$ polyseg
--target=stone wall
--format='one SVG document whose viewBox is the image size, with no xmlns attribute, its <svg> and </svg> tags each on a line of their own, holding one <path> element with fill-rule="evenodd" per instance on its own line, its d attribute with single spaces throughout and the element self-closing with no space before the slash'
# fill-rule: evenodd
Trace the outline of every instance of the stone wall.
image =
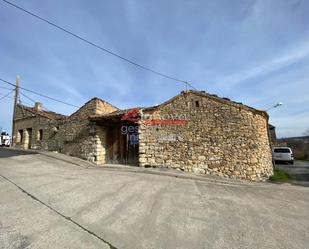
<svg viewBox="0 0 309 249">
<path fill-rule="evenodd" d="M 140 109 L 141 117 L 139 124 L 139 165 L 144 166 L 148 165 L 160 167 L 166 167 L 206 174 L 211 174 L 234 178 L 253 180 L 262 180 L 273 174 L 272 159 L 268 131 L 268 115 L 264 112 L 218 97 L 193 91 L 187 91 L 156 107 Z M 70 116 L 64 116 L 49 112 L 36 112 L 31 108 L 18 106 L 14 120 L 15 127 L 13 141 L 14 146 L 27 149 L 29 145 L 34 149 L 51 150 L 78 157 L 94 162 L 101 165 L 106 163 L 106 128 L 96 125 L 96 122 L 90 122 L 88 118 L 93 115 L 100 115 L 114 112 L 118 109 L 101 100 L 94 98 Z M 187 120 L 187 123 L 175 124 L 161 124 L 157 125 L 144 123 L 149 119 L 162 120 Z M 23 142 L 20 141 L 19 130 L 23 132 Z M 30 140 L 29 132 L 32 128 L 32 135 Z"/>
<path fill-rule="evenodd" d="M 185 92 L 177 97 L 153 110 L 146 109 L 143 111 L 142 118 L 139 129 L 139 160 L 140 166 L 144 166 L 148 165 L 160 167 L 166 167 L 206 174 L 211 174 L 234 178 L 253 180 L 261 180 L 268 177 L 273 174 L 272 159 L 268 133 L 268 118 L 267 114 L 245 106 L 240 104 L 210 96 L 205 94 L 197 94 L 190 92 Z M 186 119 L 190 122 L 186 124 L 165 124 L 157 125 L 145 124 L 144 120 L 149 119 Z"/>
<path fill-rule="evenodd" d="M 82 107 L 76 112 L 71 115 L 65 123 L 63 127 L 63 135 L 60 131 L 61 136 L 65 137 L 64 145 L 61 151 L 63 153 L 82 158 L 96 163 L 101 165 L 106 162 L 105 158 L 106 152 L 105 147 L 105 135 L 106 131 L 105 128 L 96 125 L 92 122 L 89 122 L 88 118 L 93 115 L 98 115 L 107 114 L 115 111 L 120 109 L 115 107 L 104 101 L 97 98 L 93 98 L 93 99 L 89 101 Z"/>
<path fill-rule="evenodd" d="M 82 158 L 95 163 L 100 164 L 105 163 L 105 140 L 104 134 L 105 130 L 101 127 L 95 125 L 87 120 L 74 120 L 60 127 L 59 132 L 55 138 L 58 141 L 62 141 L 62 146 L 58 151 L 65 154 Z"/>
<path fill-rule="evenodd" d="M 52 127 L 57 127 L 61 125 L 61 121 L 55 120 L 51 120 L 45 117 L 39 115 L 35 115 L 34 113 L 27 110 L 20 105 L 18 105 L 16 109 L 16 113 L 14 119 L 13 145 L 15 147 L 25 149 L 46 149 L 53 150 L 57 150 L 57 141 L 54 140 L 53 137 Z M 43 131 L 43 136 L 42 140 L 39 140 L 39 131 L 41 128 Z M 22 131 L 23 136 L 22 137 L 19 131 Z M 47 146 L 43 143 L 48 143 L 48 146 Z M 30 129 L 31 131 L 31 140 L 30 137 Z"/>
<path fill-rule="evenodd" d="M 272 148 L 274 145 L 275 147 L 277 142 L 276 135 L 275 127 L 269 125 L 269 133 L 270 141 Z"/>
<path fill-rule="evenodd" d="M 50 117 L 47 112 L 43 112 L 33 113 L 33 109 L 28 108 L 32 111 L 27 111 L 28 107 L 24 107 L 18 104 L 14 118 L 13 146 L 18 148 L 27 149 L 33 149 L 55 151 L 85 159 L 100 164 L 105 163 L 105 129 L 101 127 L 97 126 L 93 123 L 89 122 L 88 117 L 92 115 L 111 112 L 117 109 L 107 103 L 94 98 L 93 100 L 86 103 L 85 105 L 72 115 L 68 117 L 57 119 L 48 118 L 44 116 Z M 19 130 L 22 131 L 22 142 Z M 32 134 L 31 139 L 30 138 L 30 129 Z M 40 129 L 41 133 L 42 137 L 40 137 Z"/>
<path fill-rule="evenodd" d="M 110 113 L 119 109 L 106 102 L 102 100 L 97 98 L 93 98 L 82 106 L 81 108 L 71 115 L 70 114 L 70 119 L 79 118 L 87 118 L 91 115 L 100 115 Z"/>
</svg>

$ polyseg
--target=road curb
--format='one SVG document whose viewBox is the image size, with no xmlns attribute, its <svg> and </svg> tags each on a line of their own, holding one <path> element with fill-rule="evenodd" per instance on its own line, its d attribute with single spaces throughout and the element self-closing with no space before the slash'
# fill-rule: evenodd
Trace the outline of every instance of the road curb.
<svg viewBox="0 0 309 249">
<path fill-rule="evenodd" d="M 77 166 L 87 169 L 95 169 L 111 171 L 125 172 L 134 173 L 147 174 L 152 175 L 165 176 L 182 179 L 194 180 L 213 183 L 224 185 L 239 186 L 264 186 L 270 183 L 264 182 L 252 182 L 240 180 L 223 178 L 222 179 L 218 177 L 210 175 L 192 175 L 195 173 L 189 172 L 177 171 L 172 169 L 166 168 L 149 168 L 132 166 L 120 165 L 115 165 L 107 164 L 103 166 L 97 165 L 91 162 L 78 158 L 56 152 L 36 150 L 30 150 L 32 149 L 25 150 L 17 148 L 5 148 L 8 150 L 19 151 L 24 153 L 27 152 L 35 154 L 39 154 L 44 156 L 58 160 Z"/>
</svg>

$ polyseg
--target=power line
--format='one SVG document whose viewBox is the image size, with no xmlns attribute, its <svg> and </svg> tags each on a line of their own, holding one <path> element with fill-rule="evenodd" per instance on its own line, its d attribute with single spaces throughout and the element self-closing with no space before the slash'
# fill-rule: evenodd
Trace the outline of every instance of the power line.
<svg viewBox="0 0 309 249">
<path fill-rule="evenodd" d="M 168 75 L 140 64 L 130 59 L 124 57 L 118 54 L 99 45 L 86 39 L 81 36 L 74 33 L 48 20 L 21 7 L 6 0 L 1 0 L 4 2 L 12 6 L 13 7 L 18 9 L 42 21 L 66 33 L 88 44 L 97 48 L 104 52 L 116 57 L 133 65 L 142 69 L 160 76 L 168 79 L 171 80 L 183 83 L 187 86 L 189 86 L 195 90 L 197 90 L 194 86 L 186 81 Z"/>
<path fill-rule="evenodd" d="M 25 94 L 24 94 L 21 92 L 18 93 L 34 103 L 36 103 L 36 101 L 31 98 Z M 0 88 L 10 90 L 16 90 L 14 88 L 12 89 L 13 88 L 4 87 L 0 86 Z M 23 101 L 21 102 L 25 103 L 27 103 L 25 104 L 32 105 L 30 103 Z M 21 103 L 20 97 L 19 95 L 19 100 Z M 4 96 L 4 94 L 2 94 L 0 95 Z"/>
<path fill-rule="evenodd" d="M 30 108 L 32 105 L 32 104 L 28 102 L 24 101 L 24 99 L 19 98 L 19 103 L 23 105 L 25 104 L 29 106 Z"/>
<path fill-rule="evenodd" d="M 30 108 L 32 104 L 23 100 L 20 100 L 20 102 L 23 106 L 25 104 L 29 106 Z"/>
<path fill-rule="evenodd" d="M 27 91 L 39 96 L 55 101 L 66 105 L 78 108 L 80 107 L 73 104 L 68 103 L 64 101 L 57 99 L 54 98 L 38 92 L 22 87 L 19 86 L 19 89 L 21 89 L 25 91 Z M 15 84 L 12 83 L 1 78 L 0 77 L 0 81 L 1 81 L 5 83 L 15 87 Z"/>
<path fill-rule="evenodd" d="M 12 90 L 8 93 L 2 97 L 0 99 L 1 100 L 7 97 L 13 92 L 14 92 L 14 89 Z"/>
<path fill-rule="evenodd" d="M 20 93 L 21 95 L 34 103 L 38 102 L 34 100 L 25 94 L 24 95 L 21 91 Z M 50 110 L 44 106 L 43 105 L 43 109 L 45 109 L 47 111 L 52 111 Z M 31 106 L 32 105 L 24 101 L 23 102 Z"/>
<path fill-rule="evenodd" d="M 6 87 L 4 87 L 0 86 L 1 89 L 11 90 L 15 90 L 14 89 Z"/>
<path fill-rule="evenodd" d="M 32 106 L 32 104 L 23 100 L 22 101 L 19 95 L 19 103 L 23 105 L 26 104 L 29 106 Z"/>
<path fill-rule="evenodd" d="M 7 94 L 0 93 L 0 96 L 5 96 Z M 7 97 L 11 97 L 13 96 L 9 96 Z"/>
<path fill-rule="evenodd" d="M 26 95 L 21 92 L 19 93 L 26 98 L 34 103 L 36 103 L 36 101 Z"/>
</svg>

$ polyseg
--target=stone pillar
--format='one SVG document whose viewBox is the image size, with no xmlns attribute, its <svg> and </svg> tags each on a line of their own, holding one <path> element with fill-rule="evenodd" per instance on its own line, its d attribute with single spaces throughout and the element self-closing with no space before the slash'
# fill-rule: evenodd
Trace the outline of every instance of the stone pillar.
<svg viewBox="0 0 309 249">
<path fill-rule="evenodd" d="M 94 155 L 96 159 L 95 163 L 99 165 L 102 165 L 106 163 L 106 130 L 103 128 L 105 127 L 97 126 L 96 127 L 96 134 L 94 137 L 93 141 L 94 151 Z"/>
<path fill-rule="evenodd" d="M 12 147 L 14 147 L 18 144 L 16 143 L 20 143 L 21 139 L 21 137 L 18 130 L 16 129 L 14 129 L 12 136 Z"/>
<path fill-rule="evenodd" d="M 145 126 L 144 126 L 141 121 L 139 124 L 138 134 L 139 138 L 139 148 L 138 161 L 139 165 L 137 166 L 144 167 L 147 163 L 146 152 L 145 145 L 146 147 L 145 140 L 144 132 L 145 130 Z"/>
</svg>

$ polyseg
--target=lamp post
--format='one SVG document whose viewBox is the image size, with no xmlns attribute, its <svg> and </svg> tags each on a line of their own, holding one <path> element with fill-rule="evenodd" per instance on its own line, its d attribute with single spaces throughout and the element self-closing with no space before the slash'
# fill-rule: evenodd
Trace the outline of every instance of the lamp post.
<svg viewBox="0 0 309 249">
<path fill-rule="evenodd" d="M 267 111 L 271 110 L 272 109 L 276 108 L 283 105 L 283 103 L 282 102 L 278 102 L 277 104 L 273 106 L 266 110 Z"/>
<path fill-rule="evenodd" d="M 267 130 L 268 134 L 268 138 L 271 151 L 272 151 L 272 149 L 275 145 L 277 140 L 276 138 L 276 134 L 274 129 L 273 131 L 274 131 L 273 135 L 274 139 L 271 138 L 270 130 L 269 126 L 270 127 L 268 123 L 268 128 Z M 276 108 L 283 105 L 283 103 L 282 102 L 278 102 L 278 103 L 271 107 L 266 110 L 266 112 L 267 112 L 272 109 Z M 275 169 L 273 154 L 274 153 L 271 153 L 272 157 L 272 161 L 273 169 Z"/>
</svg>

